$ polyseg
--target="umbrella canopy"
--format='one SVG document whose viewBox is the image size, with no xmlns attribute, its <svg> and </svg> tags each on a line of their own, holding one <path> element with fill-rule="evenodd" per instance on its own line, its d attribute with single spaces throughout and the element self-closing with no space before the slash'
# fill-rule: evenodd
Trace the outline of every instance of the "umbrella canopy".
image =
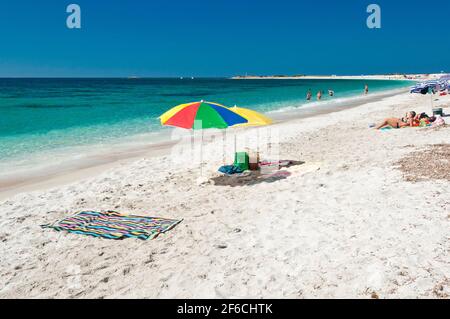
<svg viewBox="0 0 450 319">
<path fill-rule="evenodd" d="M 262 114 L 257 112 L 250 109 L 235 106 L 229 109 L 246 119 L 249 122 L 237 125 L 238 126 L 262 126 L 269 125 L 273 123 L 271 119 Z"/>
<path fill-rule="evenodd" d="M 439 80 L 440 81 L 442 86 L 441 86 L 444 90 L 447 89 L 447 90 L 450 89 L 450 75 L 444 75 L 446 76 L 442 76 Z"/>
<path fill-rule="evenodd" d="M 215 128 L 222 129 L 239 124 L 247 123 L 248 120 L 224 106 L 216 103 L 201 101 L 199 102 L 195 102 L 179 105 L 171 109 L 159 117 L 162 125 L 179 127 L 187 129 L 202 129 Z"/>
<path fill-rule="evenodd" d="M 431 80 L 419 83 L 414 86 L 412 86 L 410 92 L 413 93 L 417 93 L 426 94 L 430 92 L 433 89 L 438 91 L 439 90 L 446 89 L 447 85 L 445 81 L 435 80 Z"/>
</svg>

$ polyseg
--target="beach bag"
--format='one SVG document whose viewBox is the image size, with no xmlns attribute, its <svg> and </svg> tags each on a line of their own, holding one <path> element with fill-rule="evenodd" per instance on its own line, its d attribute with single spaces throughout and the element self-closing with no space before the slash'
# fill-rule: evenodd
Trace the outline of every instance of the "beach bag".
<svg viewBox="0 0 450 319">
<path fill-rule="evenodd" d="M 247 152 L 236 152 L 235 155 L 234 166 L 239 167 L 242 171 L 249 170 L 249 156 Z"/>
<path fill-rule="evenodd" d="M 259 169 L 259 152 L 256 152 L 248 151 L 249 159 L 249 168 L 251 171 L 255 171 Z"/>
</svg>

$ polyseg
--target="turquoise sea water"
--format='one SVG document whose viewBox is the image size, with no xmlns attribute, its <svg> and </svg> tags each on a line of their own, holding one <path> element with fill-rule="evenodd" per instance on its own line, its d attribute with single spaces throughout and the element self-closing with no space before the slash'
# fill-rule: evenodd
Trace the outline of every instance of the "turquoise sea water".
<svg viewBox="0 0 450 319">
<path fill-rule="evenodd" d="M 97 145 L 107 145 L 135 135 L 156 132 L 162 130 L 157 117 L 173 106 L 183 103 L 201 100 L 213 101 L 230 106 L 236 105 L 251 108 L 262 112 L 305 107 L 305 97 L 308 89 L 312 89 L 314 98 L 318 90 L 325 90 L 324 100 L 328 101 L 327 90 L 332 87 L 336 94 L 335 99 L 361 95 L 365 83 L 369 83 L 370 93 L 409 86 L 408 81 L 319 80 L 241 80 L 219 79 L 192 79 L 0 79 L 0 161 L 19 161 L 33 154 L 55 152 L 76 146 Z"/>
</svg>

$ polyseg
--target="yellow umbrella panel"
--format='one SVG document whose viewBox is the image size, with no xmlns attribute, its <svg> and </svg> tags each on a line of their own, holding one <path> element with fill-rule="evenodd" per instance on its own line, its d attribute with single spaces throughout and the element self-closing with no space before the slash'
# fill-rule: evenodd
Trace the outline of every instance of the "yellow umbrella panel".
<svg viewBox="0 0 450 319">
<path fill-rule="evenodd" d="M 246 123 L 238 124 L 233 127 L 245 127 L 260 126 L 264 126 L 272 124 L 274 122 L 269 118 L 262 114 L 250 109 L 235 106 L 229 109 L 231 110 L 244 118 L 249 121 Z M 259 153 L 259 130 L 257 130 L 257 153 Z M 234 149 L 236 154 L 237 147 L 236 134 L 234 137 Z"/>
<path fill-rule="evenodd" d="M 248 121 L 249 122 L 236 125 L 235 126 L 243 127 L 254 126 L 263 126 L 272 124 L 273 122 L 271 119 L 264 115 L 253 110 L 245 108 L 235 106 L 229 109 L 238 114 L 248 120 Z"/>
</svg>

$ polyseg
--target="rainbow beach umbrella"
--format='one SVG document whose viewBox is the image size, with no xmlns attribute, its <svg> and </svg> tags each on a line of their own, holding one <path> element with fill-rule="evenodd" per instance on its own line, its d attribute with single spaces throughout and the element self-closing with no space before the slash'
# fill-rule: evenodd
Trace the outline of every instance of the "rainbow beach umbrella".
<svg viewBox="0 0 450 319">
<path fill-rule="evenodd" d="M 224 106 L 216 103 L 201 101 L 199 102 L 193 102 L 176 106 L 160 116 L 161 124 L 167 126 L 171 126 L 194 130 L 214 128 L 219 129 L 224 129 L 234 125 L 248 123 L 247 119 L 236 113 Z"/>
<path fill-rule="evenodd" d="M 174 107 L 160 116 L 161 124 L 165 126 L 172 126 L 186 129 L 201 130 L 201 142 L 200 159 L 201 157 L 200 170 L 202 176 L 203 174 L 203 130 L 211 128 L 224 129 L 239 124 L 248 123 L 247 119 L 239 115 L 222 105 L 211 102 L 200 101 L 191 103 L 183 104 Z"/>
</svg>

